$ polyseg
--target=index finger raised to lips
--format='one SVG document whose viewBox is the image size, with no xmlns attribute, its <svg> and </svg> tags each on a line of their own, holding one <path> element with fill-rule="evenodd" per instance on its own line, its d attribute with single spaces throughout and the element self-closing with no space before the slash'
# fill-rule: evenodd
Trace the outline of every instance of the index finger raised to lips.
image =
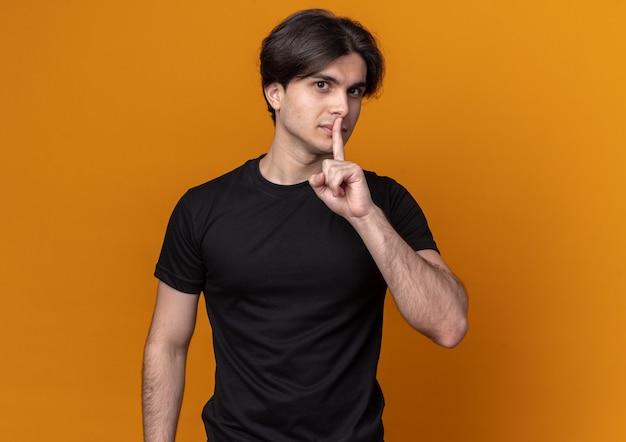
<svg viewBox="0 0 626 442">
<path fill-rule="evenodd" d="M 342 124 L 343 118 L 337 117 L 334 122 L 332 132 L 332 139 L 333 157 L 335 160 L 344 161 L 344 144 L 342 136 Z"/>
</svg>

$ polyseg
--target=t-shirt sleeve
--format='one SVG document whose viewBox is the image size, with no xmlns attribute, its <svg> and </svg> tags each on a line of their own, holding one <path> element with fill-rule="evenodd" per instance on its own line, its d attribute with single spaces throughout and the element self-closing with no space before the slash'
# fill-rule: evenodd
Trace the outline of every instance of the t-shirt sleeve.
<svg viewBox="0 0 626 442">
<path fill-rule="evenodd" d="M 192 207 L 192 197 L 188 191 L 179 201 L 173 211 L 168 224 L 159 259 L 154 273 L 157 278 L 175 289 L 185 293 L 198 294 L 203 290 L 206 271 L 202 259 L 201 251 L 195 228 Z"/>
<path fill-rule="evenodd" d="M 406 188 L 391 178 L 383 177 L 385 191 L 384 195 L 377 195 L 379 201 L 375 201 L 384 211 L 390 222 L 402 238 L 416 251 L 428 249 L 439 251 L 430 229 L 426 218 L 420 206 Z"/>
</svg>

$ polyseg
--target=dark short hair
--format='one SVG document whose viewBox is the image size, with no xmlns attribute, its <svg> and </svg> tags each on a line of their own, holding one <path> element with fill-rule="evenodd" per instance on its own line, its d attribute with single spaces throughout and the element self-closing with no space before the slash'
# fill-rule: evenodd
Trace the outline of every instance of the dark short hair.
<svg viewBox="0 0 626 442">
<path fill-rule="evenodd" d="M 263 89 L 276 81 L 286 88 L 290 81 L 297 78 L 303 78 L 318 72 L 338 58 L 351 53 L 357 53 L 364 59 L 367 69 L 364 97 L 371 97 L 381 88 L 384 71 L 384 60 L 375 38 L 366 28 L 359 23 L 346 17 L 338 17 L 329 11 L 321 9 L 309 9 L 292 14 L 274 28 L 263 41 L 260 54 L 260 69 Z M 268 109 L 275 121 L 275 112 L 266 99 Z"/>
</svg>

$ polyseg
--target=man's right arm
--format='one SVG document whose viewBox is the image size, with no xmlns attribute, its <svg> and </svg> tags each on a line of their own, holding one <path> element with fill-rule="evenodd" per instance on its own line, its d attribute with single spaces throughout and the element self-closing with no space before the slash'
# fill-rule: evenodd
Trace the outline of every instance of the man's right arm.
<svg viewBox="0 0 626 442">
<path fill-rule="evenodd" d="M 144 442 L 171 442 L 175 440 L 176 429 L 182 401 L 185 379 L 185 370 L 188 347 L 195 327 L 197 308 L 199 296 L 183 293 L 159 281 L 156 305 L 144 352 L 142 395 Z"/>
</svg>

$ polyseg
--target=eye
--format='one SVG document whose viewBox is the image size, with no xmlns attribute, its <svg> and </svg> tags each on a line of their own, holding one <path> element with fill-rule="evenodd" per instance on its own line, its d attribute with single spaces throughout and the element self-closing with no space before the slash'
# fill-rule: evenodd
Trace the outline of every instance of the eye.
<svg viewBox="0 0 626 442">
<path fill-rule="evenodd" d="M 358 98 L 362 97 L 364 92 L 364 89 L 362 88 L 351 88 L 348 90 L 348 94 L 353 97 Z"/>
<path fill-rule="evenodd" d="M 328 82 L 326 81 L 316 81 L 315 84 L 316 89 L 325 90 L 329 89 L 330 86 Z"/>
</svg>

